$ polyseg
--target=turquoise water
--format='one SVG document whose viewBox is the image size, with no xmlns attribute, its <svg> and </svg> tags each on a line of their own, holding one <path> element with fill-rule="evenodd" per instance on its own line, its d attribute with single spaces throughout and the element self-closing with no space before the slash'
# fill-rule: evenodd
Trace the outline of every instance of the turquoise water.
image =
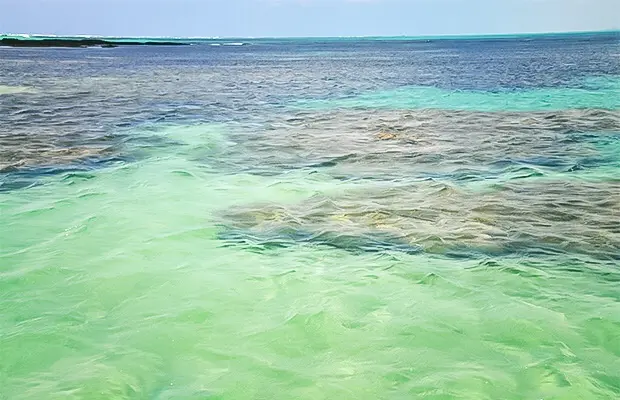
<svg viewBox="0 0 620 400">
<path fill-rule="evenodd" d="M 505 90 L 493 92 L 483 92 L 471 90 L 448 90 L 432 87 L 405 87 L 389 90 L 366 93 L 355 96 L 337 99 L 323 100 L 300 100 L 300 106 L 304 107 L 329 109 L 334 107 L 341 108 L 397 109 L 432 109 L 486 111 L 486 112 L 515 111 L 519 112 L 592 108 L 601 109 L 617 110 L 620 106 L 620 80 L 607 78 L 590 78 L 577 83 L 576 88 L 554 88 L 519 90 Z"/>
<path fill-rule="evenodd" d="M 444 69 L 444 59 L 426 51 L 402 50 L 395 43 L 364 45 L 289 44 L 221 49 L 2 49 L 0 88 L 0 169 L 0 399 L 582 399 L 617 399 L 620 395 L 620 117 L 617 71 L 610 71 L 617 43 L 598 39 L 587 45 L 563 41 L 537 42 L 524 49 L 519 41 L 436 45 L 435 54 L 459 53 L 461 61 L 454 74 Z M 501 74 L 471 72 L 484 54 L 503 54 L 508 64 L 523 61 L 541 68 L 551 59 L 579 59 L 568 78 L 560 63 L 550 72 L 507 84 Z"/>
</svg>

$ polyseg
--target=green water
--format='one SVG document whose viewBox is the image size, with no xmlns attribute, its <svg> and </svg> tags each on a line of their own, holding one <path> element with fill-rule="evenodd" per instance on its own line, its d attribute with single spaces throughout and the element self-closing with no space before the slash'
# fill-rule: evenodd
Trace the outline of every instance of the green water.
<svg viewBox="0 0 620 400">
<path fill-rule="evenodd" d="M 336 180 L 329 175 L 301 170 L 278 176 L 228 174 L 195 162 L 196 155 L 221 151 L 230 146 L 224 124 L 164 128 L 153 133 L 180 141 L 175 147 L 147 150 L 141 161 L 97 171 L 70 173 L 49 178 L 45 185 L 0 194 L 1 288 L 3 311 L 0 315 L 0 399 L 277 399 L 614 399 L 620 396 L 620 276 L 611 264 L 593 264 L 588 256 L 450 259 L 432 254 L 358 253 L 310 244 L 257 251 L 221 244 L 217 214 L 224 210 L 259 202 L 292 207 L 319 195 L 337 197 L 356 190 L 377 190 L 381 183 Z"/>
<path fill-rule="evenodd" d="M 253 399 L 616 400 L 620 398 L 620 89 L 617 33 L 428 40 L 419 38 L 271 39 L 216 40 L 196 39 L 194 46 L 97 49 L 0 49 L 0 400 L 80 399 Z"/>
</svg>

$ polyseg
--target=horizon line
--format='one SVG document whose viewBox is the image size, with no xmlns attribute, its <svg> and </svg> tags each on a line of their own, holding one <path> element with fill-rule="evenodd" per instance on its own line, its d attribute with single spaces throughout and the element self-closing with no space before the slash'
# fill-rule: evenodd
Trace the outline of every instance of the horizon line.
<svg viewBox="0 0 620 400">
<path fill-rule="evenodd" d="M 495 37 L 518 36 L 552 35 L 591 34 L 620 33 L 620 28 L 612 28 L 614 29 L 592 30 L 565 31 L 523 32 L 491 33 L 474 33 L 452 34 L 432 34 L 410 35 L 406 34 L 396 35 L 345 35 L 333 36 L 329 35 L 323 36 L 154 36 L 148 35 L 144 36 L 128 35 L 129 36 L 117 35 L 83 34 L 62 34 L 40 33 L 0 33 L 1 36 L 42 37 L 82 37 L 86 38 L 90 37 L 107 38 L 135 38 L 158 39 L 214 40 L 247 39 L 255 40 L 266 39 L 337 39 L 390 38 L 414 38 L 418 39 L 431 38 L 455 38 L 478 37 Z"/>
</svg>

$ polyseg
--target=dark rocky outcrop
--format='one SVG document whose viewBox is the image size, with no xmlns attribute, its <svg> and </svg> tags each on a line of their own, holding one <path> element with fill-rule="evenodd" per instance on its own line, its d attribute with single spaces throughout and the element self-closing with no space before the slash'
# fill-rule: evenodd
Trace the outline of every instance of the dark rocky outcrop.
<svg viewBox="0 0 620 400">
<path fill-rule="evenodd" d="M 83 39 L 67 39 L 63 38 L 43 39 L 29 39 L 3 38 L 0 41 L 0 46 L 19 47 L 62 47 L 75 48 L 94 47 L 111 48 L 121 46 L 172 46 L 187 45 L 189 43 L 164 41 L 119 41 L 87 38 Z"/>
</svg>

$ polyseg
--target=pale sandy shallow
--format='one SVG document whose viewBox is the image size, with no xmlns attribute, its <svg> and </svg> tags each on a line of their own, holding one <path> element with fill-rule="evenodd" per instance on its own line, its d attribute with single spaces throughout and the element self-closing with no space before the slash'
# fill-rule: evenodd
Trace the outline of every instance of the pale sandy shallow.
<svg viewBox="0 0 620 400">
<path fill-rule="evenodd" d="M 34 92 L 34 89 L 30 87 L 24 86 L 13 86 L 1 85 L 0 83 L 0 95 L 8 95 L 12 94 L 25 93 Z"/>
</svg>

